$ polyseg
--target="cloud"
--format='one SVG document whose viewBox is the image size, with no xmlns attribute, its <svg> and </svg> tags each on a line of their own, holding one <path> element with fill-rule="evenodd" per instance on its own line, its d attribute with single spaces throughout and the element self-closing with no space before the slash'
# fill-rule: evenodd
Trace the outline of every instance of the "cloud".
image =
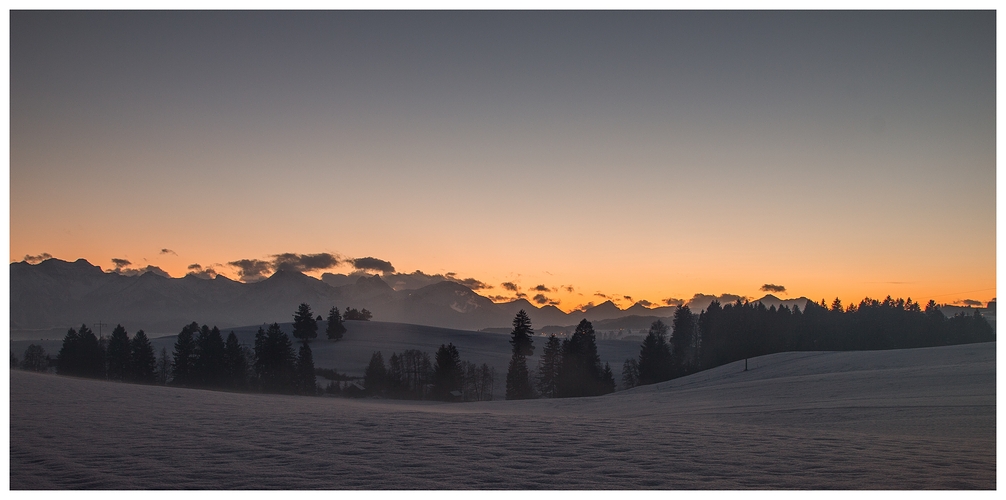
<svg viewBox="0 0 1006 500">
<path fill-rule="evenodd" d="M 666 304 L 668 306 L 680 306 L 684 304 L 686 302 L 682 299 L 678 298 L 667 298 L 662 300 L 662 302 Z"/>
<path fill-rule="evenodd" d="M 185 276 L 194 276 L 198 278 L 205 279 L 211 279 L 215 278 L 218 274 L 212 267 L 208 267 L 204 269 L 200 264 L 196 263 L 195 264 L 191 264 L 186 268 L 190 271 Z"/>
<path fill-rule="evenodd" d="M 117 268 L 112 271 L 124 276 L 139 276 L 147 273 L 151 273 L 168 278 L 172 277 L 161 268 L 151 265 L 149 265 L 144 268 L 138 269 L 123 269 Z M 115 260 L 125 260 L 123 259 L 112 259 Z"/>
<path fill-rule="evenodd" d="M 553 290 L 552 289 L 542 284 L 538 285 L 532 289 L 533 291 L 544 292 L 550 292 Z"/>
<path fill-rule="evenodd" d="M 713 301 L 717 301 L 723 305 L 735 303 L 739 300 L 749 300 L 749 297 L 727 293 L 720 295 L 709 295 L 700 293 L 696 293 L 685 305 L 694 310 L 706 309 Z"/>
<path fill-rule="evenodd" d="M 384 274 L 394 273 L 396 268 L 388 261 L 383 260 L 371 257 L 362 257 L 364 258 L 350 259 L 348 262 L 352 264 L 356 269 L 363 270 L 369 270 L 378 271 Z"/>
<path fill-rule="evenodd" d="M 544 305 L 548 303 L 549 299 L 543 294 L 538 294 L 534 295 L 533 300 L 534 302 L 540 305 Z"/>
<path fill-rule="evenodd" d="M 600 292 L 597 292 L 593 295 L 595 296 L 606 299 L 610 300 L 612 298 Z"/>
<path fill-rule="evenodd" d="M 781 285 L 768 284 L 764 284 L 759 290 L 772 293 L 786 293 L 786 287 Z"/>
<path fill-rule="evenodd" d="M 511 282 L 505 282 L 500 285 L 505 289 L 509 291 L 516 292 L 518 291 L 518 287 L 515 283 Z"/>
<path fill-rule="evenodd" d="M 119 258 L 113 258 L 111 260 L 117 269 L 126 268 L 132 264 L 130 260 Z"/>
<path fill-rule="evenodd" d="M 626 300 L 631 302 L 632 301 L 632 297 L 627 295 L 625 295 L 622 297 Z"/>
<path fill-rule="evenodd" d="M 572 293 L 574 292 L 574 287 L 570 285 L 559 286 L 562 288 L 566 290 L 567 292 Z"/>
<path fill-rule="evenodd" d="M 449 280 L 463 285 L 473 290 L 490 289 L 494 287 L 478 280 L 474 278 L 470 278 L 460 279 L 449 278 Z"/>
<path fill-rule="evenodd" d="M 45 260 L 51 259 L 52 255 L 48 253 L 44 252 L 36 256 L 28 255 L 24 255 L 23 261 L 32 264 L 37 264 Z"/>
<path fill-rule="evenodd" d="M 516 295 L 517 298 L 527 298 L 527 294 L 522 292 L 517 292 Z"/>
<path fill-rule="evenodd" d="M 342 261 L 337 255 L 329 253 L 307 254 L 284 253 L 271 256 L 274 258 L 272 265 L 273 269 L 290 271 L 307 272 L 337 267 Z M 380 260 L 389 266 L 390 264 Z"/>
<path fill-rule="evenodd" d="M 253 282 L 258 281 L 266 277 L 266 274 L 270 272 L 273 268 L 272 263 L 263 260 L 253 259 L 243 259 L 235 261 L 228 262 L 227 265 L 237 268 L 240 281 Z"/>
<path fill-rule="evenodd" d="M 177 256 L 177 253 L 170 249 L 164 248 L 162 248 L 159 253 L 162 255 L 167 254 L 172 254 Z"/>
<path fill-rule="evenodd" d="M 980 301 L 971 299 L 965 299 L 961 300 L 958 300 L 953 303 L 966 306 L 975 306 L 980 307 L 984 305 L 984 303 Z"/>
<path fill-rule="evenodd" d="M 644 299 L 640 300 L 636 303 L 644 307 L 649 307 L 653 305 L 654 304 L 649 301 Z"/>
</svg>

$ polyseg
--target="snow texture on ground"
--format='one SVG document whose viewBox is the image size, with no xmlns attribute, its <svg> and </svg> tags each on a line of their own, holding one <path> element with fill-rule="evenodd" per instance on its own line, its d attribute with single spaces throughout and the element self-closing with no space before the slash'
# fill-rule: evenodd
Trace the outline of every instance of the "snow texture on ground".
<svg viewBox="0 0 1006 500">
<path fill-rule="evenodd" d="M 751 359 L 746 373 L 742 361 L 680 379 L 595 398 L 467 403 L 411 402 L 242 394 L 115 383 L 11 371 L 10 478 L 11 489 L 269 488 L 290 489 L 599 489 L 733 489 L 738 488 L 995 489 L 995 343 L 893 351 L 783 353 Z"/>
</svg>

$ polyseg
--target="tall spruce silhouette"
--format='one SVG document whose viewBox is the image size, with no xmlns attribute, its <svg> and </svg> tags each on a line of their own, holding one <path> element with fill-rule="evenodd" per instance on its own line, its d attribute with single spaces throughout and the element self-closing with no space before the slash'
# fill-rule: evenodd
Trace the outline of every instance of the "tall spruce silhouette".
<svg viewBox="0 0 1006 500">
<path fill-rule="evenodd" d="M 542 397 L 550 398 L 558 396 L 558 380 L 559 372 L 562 360 L 562 343 L 555 334 L 551 334 L 547 340 L 538 364 L 537 373 L 537 384 L 539 395 Z"/>
<path fill-rule="evenodd" d="M 105 353 L 98 339 L 86 325 L 82 324 L 79 330 L 69 329 L 63 341 L 62 347 L 57 356 L 57 374 L 96 378 L 103 378 L 105 374 Z"/>
<path fill-rule="evenodd" d="M 512 347 L 512 354 L 509 365 L 506 382 L 506 399 L 528 399 L 533 397 L 533 390 L 527 365 L 526 357 L 532 355 L 534 350 L 533 343 L 533 330 L 531 326 L 531 320 L 522 308 L 516 315 L 512 323 L 513 327 L 510 343 Z"/>
<path fill-rule="evenodd" d="M 376 395 L 383 394 L 386 388 L 387 372 L 382 355 L 380 351 L 374 351 L 369 363 L 365 370 L 364 381 L 365 388 L 368 393 Z"/>
<path fill-rule="evenodd" d="M 346 332 L 346 329 L 339 311 L 337 307 L 333 306 L 328 313 L 326 328 L 326 334 L 328 339 L 336 341 L 341 340 Z"/>
<path fill-rule="evenodd" d="M 151 343 L 143 330 L 138 330 L 129 344 L 130 356 L 128 375 L 129 380 L 140 383 L 153 383 L 155 380 L 155 375 L 156 361 L 154 351 Z"/>
<path fill-rule="evenodd" d="M 601 364 L 596 345 L 596 337 L 591 323 L 584 318 L 578 325 L 571 337 L 563 342 L 563 351 L 558 380 L 558 389 L 559 397 L 597 396 L 613 391 L 613 378 L 610 385 L 604 368 Z M 610 374 L 610 367 L 606 373 Z"/>
<path fill-rule="evenodd" d="M 434 399 L 449 400 L 453 399 L 451 393 L 453 391 L 460 391 L 463 376 L 461 372 L 461 362 L 460 355 L 456 347 L 451 343 L 445 345 L 442 344 L 435 355 L 435 359 L 432 390 Z"/>
<path fill-rule="evenodd" d="M 294 315 L 293 328 L 293 336 L 300 341 L 305 343 L 309 342 L 317 337 L 318 325 L 309 305 L 305 303 L 301 303 Z"/>
<path fill-rule="evenodd" d="M 315 371 L 312 352 L 308 342 L 304 341 L 300 347 L 296 364 L 296 382 L 295 382 L 297 393 L 307 395 L 316 395 L 317 391 Z"/>
<path fill-rule="evenodd" d="M 172 383 L 176 385 L 185 386 L 191 385 L 196 381 L 195 376 L 196 344 L 194 335 L 199 329 L 198 324 L 194 322 L 184 327 L 177 337 L 174 347 L 172 370 L 173 376 Z"/>
<path fill-rule="evenodd" d="M 666 339 L 668 328 L 662 321 L 658 320 L 651 324 L 648 333 L 641 346 L 637 365 L 636 366 L 637 374 L 636 384 L 641 385 L 651 384 L 668 380 L 672 377 L 671 364 L 671 351 Z"/>
<path fill-rule="evenodd" d="M 256 361 L 255 366 L 260 388 L 267 392 L 291 393 L 296 391 L 295 376 L 295 356 L 290 339 L 277 323 L 272 323 L 264 333 L 260 327 L 256 337 L 255 353 Z"/>
<path fill-rule="evenodd" d="M 120 324 L 115 327 L 109 338 L 107 345 L 107 375 L 110 380 L 127 380 L 129 377 L 131 352 L 130 347 L 130 340 L 124 327 Z"/>
<path fill-rule="evenodd" d="M 196 351 L 196 357 L 194 365 L 194 374 L 195 384 L 204 387 L 222 387 L 225 383 L 225 367 L 224 356 L 225 346 L 220 330 L 215 326 L 211 329 L 204 324 L 199 331 L 195 339 Z"/>
<path fill-rule="evenodd" d="M 224 358 L 224 362 L 226 377 L 226 386 L 233 389 L 241 389 L 245 387 L 247 383 L 247 375 L 248 371 L 247 360 L 244 350 L 240 344 L 234 332 L 232 330 L 225 341 Z"/>
</svg>

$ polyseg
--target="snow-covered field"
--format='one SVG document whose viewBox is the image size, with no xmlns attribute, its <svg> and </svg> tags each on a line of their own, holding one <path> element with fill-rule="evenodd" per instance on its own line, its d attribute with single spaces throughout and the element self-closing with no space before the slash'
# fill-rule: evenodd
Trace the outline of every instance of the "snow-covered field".
<svg viewBox="0 0 1006 500">
<path fill-rule="evenodd" d="M 897 351 L 783 353 L 752 359 L 745 373 L 742 361 L 685 378 L 596 398 L 468 403 L 459 404 L 241 394 L 123 384 L 11 371 L 10 478 L 11 488 L 273 488 L 296 489 L 462 488 L 505 489 L 556 488 L 867 488 L 872 489 L 995 488 L 995 343 Z"/>
</svg>

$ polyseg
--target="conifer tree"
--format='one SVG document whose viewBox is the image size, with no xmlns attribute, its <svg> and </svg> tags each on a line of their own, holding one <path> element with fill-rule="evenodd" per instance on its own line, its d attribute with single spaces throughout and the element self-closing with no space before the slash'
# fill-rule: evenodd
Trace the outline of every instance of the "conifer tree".
<svg viewBox="0 0 1006 500">
<path fill-rule="evenodd" d="M 246 356 L 234 332 L 231 331 L 226 340 L 224 352 L 224 361 L 226 377 L 226 386 L 235 389 L 245 388 L 248 369 Z"/>
<path fill-rule="evenodd" d="M 573 335 L 563 343 L 563 351 L 557 384 L 559 397 L 571 397 L 600 395 L 609 392 L 607 383 L 597 350 L 595 333 L 591 323 L 585 319 L 578 324 Z"/>
<path fill-rule="evenodd" d="M 314 396 L 317 392 L 315 371 L 313 359 L 313 355 L 308 343 L 304 342 L 300 347 L 297 360 L 296 367 L 297 393 Z"/>
<path fill-rule="evenodd" d="M 108 341 L 107 348 L 107 372 L 109 380 L 127 380 L 130 369 L 129 365 L 131 353 L 130 346 L 130 340 L 124 327 L 120 323 L 113 331 Z"/>
<path fill-rule="evenodd" d="M 639 375 L 638 362 L 634 359 L 626 359 L 623 364 L 622 375 L 622 379 L 623 387 L 627 389 L 640 385 L 638 381 L 639 379 Z"/>
<path fill-rule="evenodd" d="M 557 397 L 557 384 L 562 355 L 562 346 L 561 342 L 555 334 L 551 334 L 546 343 L 541 357 L 540 357 L 537 371 L 538 377 L 537 381 L 539 394 L 543 397 Z"/>
<path fill-rule="evenodd" d="M 506 384 L 506 399 L 528 399 L 533 397 L 533 390 L 525 357 L 533 354 L 533 332 L 530 319 L 523 309 L 518 312 L 513 321 L 513 328 L 510 343 L 512 347 L 512 354 L 508 369 Z"/>
<path fill-rule="evenodd" d="M 195 340 L 196 354 L 194 368 L 195 384 L 207 387 L 218 387 L 224 384 L 225 374 L 224 352 L 225 348 L 222 336 L 217 327 L 210 328 L 203 324 Z"/>
<path fill-rule="evenodd" d="M 695 332 L 695 321 L 694 316 L 687 305 L 682 305 L 677 308 L 673 317 L 673 330 L 671 340 L 671 369 L 673 376 L 680 376 L 686 374 L 690 371 L 690 365 L 692 361 L 692 346 L 694 342 Z"/>
<path fill-rule="evenodd" d="M 196 357 L 196 344 L 194 335 L 199 329 L 198 324 L 194 322 L 182 328 L 177 338 L 174 346 L 172 370 L 173 374 L 172 384 L 186 386 L 192 385 L 195 381 L 194 376 L 194 368 Z"/>
<path fill-rule="evenodd" d="M 309 342 L 317 337 L 317 332 L 318 326 L 309 305 L 305 303 L 301 303 L 294 315 L 293 330 L 293 337 L 305 343 Z"/>
<path fill-rule="evenodd" d="M 640 350 L 638 365 L 638 377 L 636 381 L 638 385 L 643 385 L 661 382 L 671 378 L 671 352 L 666 339 L 668 328 L 662 321 L 658 320 L 651 325 L 647 336 L 644 340 Z"/>
<path fill-rule="evenodd" d="M 382 355 L 380 351 L 375 351 L 372 355 L 371 359 L 365 371 L 364 384 L 367 392 L 371 394 L 380 394 L 385 391 L 386 386 L 387 372 Z"/>
<path fill-rule="evenodd" d="M 447 400 L 451 399 L 451 392 L 460 390 L 463 377 L 461 370 L 461 362 L 459 353 L 454 344 L 450 343 L 446 345 L 442 344 L 435 355 L 435 359 L 433 379 L 433 396 L 438 399 Z"/>
<path fill-rule="evenodd" d="M 70 328 L 64 337 L 61 349 L 57 355 L 57 373 L 61 375 L 79 375 L 80 366 L 79 335 L 75 329 Z"/>
<path fill-rule="evenodd" d="M 333 306 L 329 311 L 327 320 L 326 331 L 327 338 L 331 340 L 337 341 L 342 339 L 346 329 L 339 311 L 337 307 Z"/>
<path fill-rule="evenodd" d="M 281 329 L 277 323 L 272 323 L 266 332 L 256 336 L 256 370 L 259 376 L 260 387 L 265 391 L 287 393 L 295 391 L 296 386 L 294 382 L 295 362 L 295 356 L 290 339 Z"/>
<path fill-rule="evenodd" d="M 155 373 L 156 361 L 152 345 L 143 330 L 139 330 L 131 341 L 130 346 L 129 380 L 142 383 L 153 383 L 155 380 Z"/>
</svg>

